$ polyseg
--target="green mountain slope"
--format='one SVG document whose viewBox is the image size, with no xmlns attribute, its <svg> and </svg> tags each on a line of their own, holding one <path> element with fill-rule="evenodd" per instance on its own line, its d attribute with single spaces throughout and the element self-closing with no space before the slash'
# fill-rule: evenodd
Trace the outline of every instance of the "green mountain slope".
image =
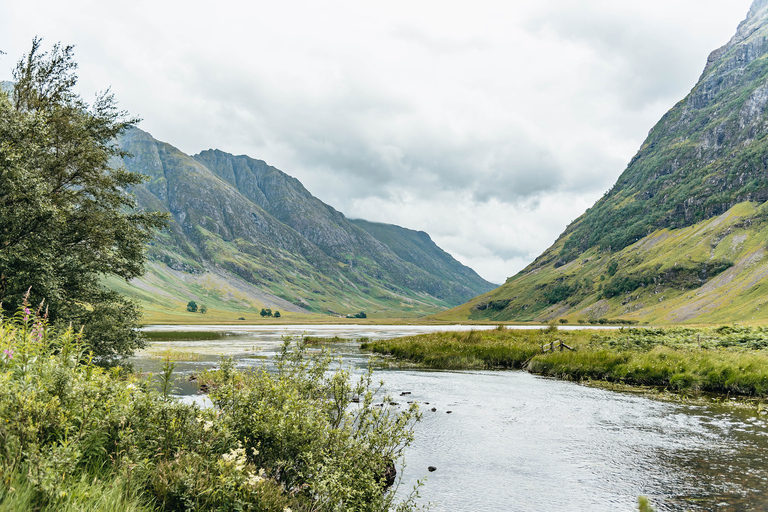
<svg viewBox="0 0 768 512">
<path fill-rule="evenodd" d="M 471 268 L 461 264 L 450 255 L 435 244 L 426 232 L 412 230 L 389 224 L 371 222 L 360 219 L 351 219 L 352 224 L 366 231 L 376 239 L 387 246 L 400 258 L 417 266 L 433 275 L 441 278 L 443 282 L 453 287 L 452 295 L 458 296 L 468 294 L 477 295 L 476 290 L 488 291 L 496 287 L 483 279 Z"/>
<path fill-rule="evenodd" d="M 763 239 L 763 204 L 768 198 L 768 9 L 768 0 L 756 0 L 732 40 L 711 54 L 701 78 L 691 92 L 659 121 L 617 182 L 602 199 L 569 226 L 552 247 L 501 287 L 443 316 L 453 318 L 547 320 L 563 316 L 570 319 L 620 316 L 639 320 L 701 322 L 762 319 L 754 310 L 726 306 L 743 303 L 745 290 L 734 285 L 745 275 L 762 276 Z M 733 251 L 727 249 L 729 237 L 738 231 L 740 238 Z M 759 279 L 753 285 L 763 286 Z"/>
<path fill-rule="evenodd" d="M 480 278 L 467 280 L 466 268 L 452 260 L 458 275 L 453 277 L 447 266 L 436 274 L 425 262 L 403 260 L 389 247 L 310 194 L 299 181 L 261 161 L 211 150 L 190 157 L 168 144 L 156 140 L 147 133 L 134 128 L 119 141 L 132 156 L 123 160 L 127 169 L 149 175 L 149 181 L 134 191 L 143 208 L 168 212 L 172 218 L 170 227 L 150 246 L 150 273 L 127 287 L 109 283 L 138 298 L 150 312 L 182 311 L 188 299 L 225 311 L 254 312 L 265 306 L 285 312 L 342 315 L 364 311 L 369 315 L 386 317 L 417 316 L 433 313 L 463 302 L 494 287 Z"/>
</svg>

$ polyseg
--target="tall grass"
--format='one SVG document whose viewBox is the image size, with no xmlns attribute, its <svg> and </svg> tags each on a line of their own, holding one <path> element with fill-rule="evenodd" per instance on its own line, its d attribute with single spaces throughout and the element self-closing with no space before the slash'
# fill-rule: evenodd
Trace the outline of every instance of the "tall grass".
<svg viewBox="0 0 768 512">
<path fill-rule="evenodd" d="M 602 380 L 626 384 L 663 387 L 675 391 L 696 391 L 762 397 L 768 396 L 768 342 L 768 331 L 759 328 L 723 327 L 714 329 L 626 329 L 614 331 L 560 331 L 550 328 L 537 331 L 500 330 L 464 333 L 437 333 L 361 344 L 362 348 L 437 369 L 523 369 L 538 374 L 573 380 Z M 576 350 L 542 351 L 542 347 L 556 340 L 563 341 Z"/>
</svg>

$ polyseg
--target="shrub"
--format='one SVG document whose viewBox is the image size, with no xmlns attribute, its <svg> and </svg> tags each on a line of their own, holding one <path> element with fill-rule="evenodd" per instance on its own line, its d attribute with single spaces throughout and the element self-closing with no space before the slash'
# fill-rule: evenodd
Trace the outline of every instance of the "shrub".
<svg viewBox="0 0 768 512">
<path fill-rule="evenodd" d="M 355 384 L 346 370 L 331 372 L 329 356 L 310 359 L 299 344 L 294 351 L 287 343 L 278 361 L 278 374 L 264 372 L 238 373 L 230 361 L 208 374 L 215 408 L 204 409 L 178 401 L 173 394 L 173 361 L 167 360 L 159 377 L 139 377 L 118 368 L 106 369 L 95 365 L 81 334 L 70 329 L 58 332 L 25 306 L 13 318 L 0 318 L 0 419 L 0 498 L 0 502 L 14 510 L 238 510 L 388 510 L 394 505 L 395 493 L 383 493 L 383 466 L 401 458 L 403 448 L 412 440 L 412 424 L 419 417 L 416 408 L 400 414 L 388 407 L 373 407 L 377 389 L 372 387 L 370 371 Z M 396 506 L 406 511 L 414 507 L 412 498 Z M 360 396 L 360 403 L 351 408 L 351 396 Z"/>
</svg>

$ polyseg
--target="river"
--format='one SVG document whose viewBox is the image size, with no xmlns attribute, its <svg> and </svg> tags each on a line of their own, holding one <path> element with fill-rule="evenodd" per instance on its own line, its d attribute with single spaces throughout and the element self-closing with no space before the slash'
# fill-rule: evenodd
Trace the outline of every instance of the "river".
<svg viewBox="0 0 768 512">
<path fill-rule="evenodd" d="M 376 370 L 395 399 L 421 402 L 424 418 L 416 427 L 416 440 L 406 453 L 407 463 L 400 492 L 405 492 L 426 475 L 420 502 L 431 502 L 433 511 L 635 511 L 638 495 L 648 495 L 658 511 L 768 510 L 768 420 L 754 411 L 716 405 L 685 405 L 658 401 L 628 393 L 619 393 L 513 371 L 429 371 L 409 369 Z M 468 329 L 479 327 L 454 326 L 295 326 L 289 327 L 155 326 L 152 330 L 234 331 L 237 335 L 220 340 L 158 343 L 134 359 L 135 367 L 156 372 L 158 361 L 150 353 L 169 348 L 180 353 L 200 353 L 199 361 L 178 362 L 178 371 L 183 375 L 216 363 L 220 354 L 233 356 L 240 367 L 268 364 L 284 335 L 379 339 L 439 330 Z M 359 351 L 354 343 L 336 343 L 328 345 L 353 366 L 364 367 L 369 356 Z M 191 395 L 195 390 L 186 383 L 181 394 Z M 428 473 L 429 465 L 438 469 Z"/>
</svg>

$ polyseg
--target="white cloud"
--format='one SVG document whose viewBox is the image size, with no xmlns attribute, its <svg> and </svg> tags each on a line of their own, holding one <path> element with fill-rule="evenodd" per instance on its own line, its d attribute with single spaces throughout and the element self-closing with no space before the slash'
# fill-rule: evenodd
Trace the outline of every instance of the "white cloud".
<svg viewBox="0 0 768 512">
<path fill-rule="evenodd" d="M 128 4 L 88 1 L 27 0 L 0 5 L 0 48 L 9 54 L 0 58 L 0 79 L 8 79 L 13 62 L 27 50 L 34 35 L 75 45 L 84 97 L 111 85 L 122 107 L 145 118 L 141 128 L 191 154 L 212 147 L 260 158 L 300 179 L 312 193 L 349 215 L 428 231 L 437 243 L 489 279 L 499 283 L 531 261 L 614 182 L 656 120 L 693 86 L 710 52 L 727 41 L 747 12 L 750 0 L 646 0 L 642 2 L 539 0 L 452 2 L 393 0 L 384 4 L 351 1 L 221 2 L 137 0 Z"/>
</svg>

